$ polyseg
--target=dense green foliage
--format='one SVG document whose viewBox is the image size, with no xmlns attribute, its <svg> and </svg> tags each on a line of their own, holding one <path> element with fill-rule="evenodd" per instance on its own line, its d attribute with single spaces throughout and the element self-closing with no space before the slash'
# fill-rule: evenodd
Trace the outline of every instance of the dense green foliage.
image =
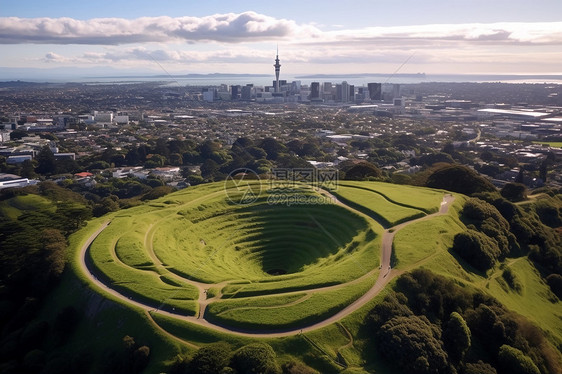
<svg viewBox="0 0 562 374">
<path fill-rule="evenodd" d="M 171 369 L 171 374 L 225 374 L 229 373 L 284 374 L 315 374 L 317 372 L 303 363 L 294 361 L 286 362 L 281 368 L 276 354 L 272 347 L 266 343 L 251 343 L 234 350 L 229 344 L 222 342 L 210 344 L 198 350 L 192 357 L 178 356 L 175 361 Z"/>
<path fill-rule="evenodd" d="M 268 345 L 264 343 L 253 343 L 240 348 L 236 351 L 234 353 L 231 360 L 231 364 L 232 368 L 241 373 L 248 373 L 279 374 L 281 370 L 276 360 L 276 355 L 273 349 Z"/>
<path fill-rule="evenodd" d="M 454 239 L 453 250 L 466 261 L 475 268 L 481 271 L 484 271 L 494 266 L 498 260 L 505 258 L 510 252 L 514 252 L 519 249 L 519 245 L 515 236 L 510 232 L 511 228 L 510 224 L 494 206 L 478 198 L 470 198 L 466 202 L 461 213 L 461 219 L 468 225 L 469 229 L 465 232 L 457 234 Z"/>
<path fill-rule="evenodd" d="M 527 190 L 526 186 L 520 183 L 507 183 L 500 191 L 501 195 L 508 200 L 513 202 L 522 201 L 527 198 Z"/>
<path fill-rule="evenodd" d="M 379 351 L 387 361 L 404 372 L 419 373 L 446 373 L 464 370 L 468 373 L 494 373 L 496 368 L 500 374 L 516 372 L 535 373 L 558 373 L 562 363 L 560 355 L 547 341 L 543 332 L 520 316 L 508 311 L 492 298 L 481 293 L 462 287 L 453 281 L 434 274 L 427 270 L 417 269 L 400 277 L 395 285 L 396 293 L 391 293 L 370 312 L 369 321 Z"/>
<path fill-rule="evenodd" d="M 495 187 L 486 179 L 480 176 L 474 171 L 466 166 L 458 165 L 448 165 L 438 169 L 431 174 L 427 179 L 426 186 L 433 188 L 437 188 L 470 195 L 474 193 L 490 191 L 495 191 Z"/>
<path fill-rule="evenodd" d="M 562 300 L 562 276 L 559 274 L 550 274 L 550 275 L 546 277 L 547 282 L 552 291 L 558 298 Z"/>
<path fill-rule="evenodd" d="M 453 249 L 462 258 L 479 271 L 484 271 L 494 266 L 498 259 L 501 253 L 496 243 L 486 235 L 478 231 L 469 229 L 465 232 L 458 233 L 454 238 Z"/>
<path fill-rule="evenodd" d="M 38 372 L 45 368 L 46 372 L 81 371 L 87 364 L 87 360 L 69 360 L 63 364 L 60 360 L 48 354 L 51 347 L 50 341 L 61 343 L 73 332 L 82 315 L 71 306 L 67 306 L 60 310 L 54 319 L 49 321 L 37 317 L 45 297 L 57 284 L 66 264 L 67 236 L 80 227 L 91 215 L 91 210 L 84 198 L 51 182 L 42 182 L 36 186 L 15 190 L 7 189 L 0 192 L 0 353 L 0 372 Z"/>
<path fill-rule="evenodd" d="M 443 330 L 442 336 L 445 348 L 449 354 L 450 359 L 454 362 L 461 362 L 471 345 L 471 334 L 470 330 L 462 316 L 457 312 L 452 312 L 449 317 L 449 319 L 446 323 Z"/>
<path fill-rule="evenodd" d="M 381 170 L 373 164 L 367 161 L 358 161 L 360 162 L 349 163 L 345 163 L 342 165 L 340 165 L 340 170 L 342 171 L 343 179 L 350 180 L 363 180 L 381 178 L 382 174 Z"/>
<path fill-rule="evenodd" d="M 223 369 L 229 365 L 231 356 L 231 348 L 227 343 L 219 342 L 199 349 L 189 363 L 188 368 L 188 372 L 194 374 L 211 374 L 220 373 Z"/>
<path fill-rule="evenodd" d="M 516 348 L 512 347 L 508 345 L 501 345 L 498 355 L 498 362 L 502 372 L 514 374 L 540 374 L 540 371 L 534 363 L 528 356 L 524 355 L 522 351 Z"/>
<path fill-rule="evenodd" d="M 419 373 L 444 373 L 447 366 L 447 355 L 443 348 L 440 329 L 430 323 L 426 317 L 413 315 L 409 316 L 393 317 L 382 325 L 376 336 L 379 350 L 385 358 L 396 363 L 399 368 L 405 372 L 416 374 Z"/>
<path fill-rule="evenodd" d="M 529 252 L 529 258 L 546 270 L 548 274 L 553 273 L 558 274 L 562 273 L 562 237 L 555 230 L 547 225 L 555 225 L 559 218 L 559 212 L 562 207 L 562 199 L 556 197 L 547 199 L 549 208 L 545 209 L 545 203 L 540 200 L 520 206 L 508 201 L 500 196 L 496 193 L 483 193 L 476 196 L 484 200 L 495 207 L 497 210 L 509 224 L 510 230 L 516 238 L 516 242 L 512 246 L 515 256 L 518 252 L 525 253 Z"/>
</svg>

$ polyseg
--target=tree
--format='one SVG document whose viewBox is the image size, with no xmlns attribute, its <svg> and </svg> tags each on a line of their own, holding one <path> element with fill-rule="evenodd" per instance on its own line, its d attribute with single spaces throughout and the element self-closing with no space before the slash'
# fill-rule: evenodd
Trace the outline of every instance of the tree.
<svg viewBox="0 0 562 374">
<path fill-rule="evenodd" d="M 495 264 L 501 253 L 496 242 L 483 233 L 469 229 L 467 231 L 456 234 L 454 238 L 452 250 L 456 252 L 462 258 L 475 268 L 481 271 L 485 271 L 490 268 Z"/>
<path fill-rule="evenodd" d="M 27 160 L 25 160 L 21 165 L 21 169 L 20 173 L 22 177 L 29 178 L 33 178 L 37 177 L 37 175 L 35 171 L 35 167 L 33 161 Z"/>
<path fill-rule="evenodd" d="M 211 374 L 220 373 L 223 369 L 229 365 L 232 354 L 230 345 L 224 342 L 218 342 L 199 349 L 189 363 L 187 372 L 194 374 Z"/>
<path fill-rule="evenodd" d="M 389 293 L 381 303 L 377 304 L 371 312 L 369 318 L 374 324 L 375 330 L 377 330 L 391 318 L 401 316 L 411 316 L 413 313 L 406 304 L 407 303 L 407 299 L 403 293 Z"/>
<path fill-rule="evenodd" d="M 498 355 L 498 364 L 502 373 L 517 374 L 540 374 L 540 371 L 531 359 L 518 349 L 505 344 L 500 347 Z"/>
<path fill-rule="evenodd" d="M 562 276 L 559 274 L 550 274 L 550 275 L 546 277 L 546 280 L 553 293 L 560 299 L 562 300 Z"/>
<path fill-rule="evenodd" d="M 43 272 L 47 277 L 58 278 L 62 273 L 65 266 L 65 261 L 66 239 L 59 229 L 48 228 L 41 231 L 41 237 L 42 249 L 44 252 L 43 257 L 47 265 Z"/>
<path fill-rule="evenodd" d="M 465 166 L 457 165 L 450 165 L 438 169 L 431 174 L 428 178 L 426 184 L 427 187 L 443 189 L 468 195 L 479 192 L 494 191 L 496 190 L 493 184 L 485 178 L 479 175 L 473 170 Z"/>
<path fill-rule="evenodd" d="M 146 345 L 138 348 L 133 352 L 132 359 L 132 373 L 138 373 L 142 372 L 144 368 L 148 365 L 150 353 L 150 348 Z"/>
<path fill-rule="evenodd" d="M 471 334 L 470 330 L 462 316 L 456 312 L 452 312 L 449 319 L 446 324 L 442 335 L 444 346 L 448 353 L 450 358 L 455 361 L 458 362 L 462 361 L 471 344 Z"/>
<path fill-rule="evenodd" d="M 112 195 L 103 198 L 97 203 L 93 206 L 92 213 L 94 217 L 99 217 L 110 212 L 116 211 L 119 209 L 119 205 L 117 201 L 118 199 L 116 195 Z"/>
<path fill-rule="evenodd" d="M 379 350 L 388 361 L 393 363 L 397 366 L 404 372 L 415 374 L 432 373 L 443 373 L 448 366 L 448 357 L 443 348 L 438 327 L 430 323 L 425 316 L 414 316 L 407 316 L 395 317 L 391 319 L 382 326 L 377 335 L 377 341 Z"/>
<path fill-rule="evenodd" d="M 286 147 L 277 140 L 273 138 L 269 137 L 264 139 L 260 142 L 259 147 L 263 149 L 267 154 L 267 159 L 274 160 L 278 158 L 280 154 L 286 151 Z"/>
<path fill-rule="evenodd" d="M 496 369 L 489 364 L 479 360 L 478 362 L 474 363 L 467 363 L 465 367 L 464 374 L 497 374 L 497 373 Z"/>
<path fill-rule="evenodd" d="M 212 159 L 208 159 L 201 165 L 200 169 L 202 177 L 206 179 L 213 179 L 216 175 L 219 169 L 219 165 L 214 161 Z"/>
<path fill-rule="evenodd" d="M 35 171 L 40 174 L 52 174 L 56 172 L 56 160 L 49 146 L 44 146 L 37 155 L 36 158 L 38 165 Z"/>
<path fill-rule="evenodd" d="M 342 170 L 345 174 L 345 179 L 352 180 L 363 180 L 370 177 L 377 178 L 381 177 L 383 172 L 373 164 L 367 161 L 361 161 L 359 162 L 350 164 L 342 166 Z"/>
<path fill-rule="evenodd" d="M 279 374 L 281 371 L 276 360 L 276 355 L 272 347 L 265 343 L 252 343 L 238 349 L 234 354 L 231 360 L 231 367 L 241 373 Z"/>
<path fill-rule="evenodd" d="M 527 190 L 526 186 L 520 183 L 507 183 L 500 191 L 501 195 L 508 200 L 513 202 L 524 201 L 527 197 Z"/>
</svg>

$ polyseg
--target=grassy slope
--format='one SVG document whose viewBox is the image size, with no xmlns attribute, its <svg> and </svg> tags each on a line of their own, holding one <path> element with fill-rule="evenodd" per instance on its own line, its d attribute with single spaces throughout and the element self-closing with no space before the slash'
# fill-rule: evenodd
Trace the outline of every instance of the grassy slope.
<svg viewBox="0 0 562 374">
<path fill-rule="evenodd" d="M 389 183 L 372 181 L 359 182 L 355 181 L 340 181 L 341 186 L 354 187 L 373 191 L 384 197 L 389 201 L 402 206 L 421 210 L 429 214 L 437 211 L 442 200 L 444 191 L 427 188 L 422 188 L 404 185 L 398 185 Z"/>
<path fill-rule="evenodd" d="M 88 355 L 88 359 L 92 364 L 92 372 L 102 372 L 105 364 L 104 352 L 111 350 L 121 350 L 123 346 L 122 340 L 125 335 L 133 336 L 138 344 L 150 346 L 151 352 L 151 359 L 145 373 L 164 372 L 166 368 L 165 362 L 176 354 L 187 352 L 191 349 L 179 343 L 157 329 L 148 328 L 152 323 L 141 310 L 123 305 L 116 299 L 91 285 L 78 270 L 78 250 L 89 236 L 106 220 L 108 216 L 97 219 L 91 220 L 85 228 L 74 234 L 70 238 L 67 267 L 59 284 L 46 298 L 51 301 L 45 304 L 39 314 L 39 318 L 47 321 L 52 325 L 57 314 L 64 308 L 68 306 L 73 306 L 83 314 L 76 329 L 61 348 L 56 341 L 46 342 L 53 347 L 52 354 L 67 357 Z"/>
<path fill-rule="evenodd" d="M 441 217 L 427 224 L 421 222 L 405 228 L 396 234 L 396 250 L 400 268 L 405 269 L 421 266 L 471 285 L 491 294 L 511 309 L 525 316 L 545 330 L 549 331 L 554 341 L 562 341 L 560 302 L 553 304 L 547 298 L 549 291 L 527 259 L 519 259 L 509 265 L 515 270 L 523 285 L 523 290 L 521 294 L 506 289 L 495 279 L 502 275 L 499 268 L 489 272 L 488 278 L 471 270 L 463 263 L 458 261 L 447 249 L 451 236 L 462 227 L 456 216 L 464 200 L 462 196 L 456 194 L 457 198 L 451 212 L 451 216 Z M 368 366 L 370 370 L 383 371 L 387 369 L 382 365 L 376 354 L 363 356 L 362 352 L 375 352 L 374 347 L 367 346 L 367 332 L 364 326 L 365 319 L 370 309 L 383 298 L 392 283 L 373 300 L 356 312 L 341 321 L 342 327 L 335 324 L 308 334 L 309 341 L 298 336 L 279 339 L 261 339 L 271 344 L 279 353 L 282 359 L 292 354 L 318 367 L 306 352 L 314 352 L 319 355 L 326 354 L 334 359 L 338 354 L 352 367 Z M 154 319 L 158 324 L 179 337 L 198 344 L 205 344 L 220 340 L 228 341 L 237 347 L 247 343 L 251 340 L 215 332 L 155 314 Z M 391 197 L 404 204 L 422 201 L 411 191 L 401 191 L 402 186 L 391 185 L 393 190 L 384 192 L 395 194 Z M 429 190 L 428 197 L 435 193 L 434 199 L 440 201 L 443 193 Z M 348 330 L 354 338 L 353 345 L 341 328 Z M 160 337 L 176 350 L 178 346 L 166 337 Z M 217 189 L 212 186 L 206 186 L 204 194 Z M 131 319 L 141 323 L 144 317 L 140 315 Z M 363 182 L 371 189 L 378 183 Z M 448 230 L 443 237 L 439 237 L 439 231 Z M 169 199 L 178 200 L 180 196 L 172 195 Z M 422 208 L 432 210 L 433 203 Z M 192 189 L 191 196 L 201 195 Z M 432 235 L 421 235 L 421 231 Z M 245 299 L 238 299 L 242 304 Z M 358 185 L 362 182 L 352 182 Z M 153 332 L 156 337 L 160 334 Z M 119 214 L 128 214 L 124 211 Z"/>
<path fill-rule="evenodd" d="M 294 302 L 287 302 L 285 306 L 274 306 L 265 308 L 254 305 L 247 307 L 236 307 L 216 313 L 213 307 L 209 309 L 211 320 L 231 326 L 253 329 L 277 329 L 303 327 L 308 323 L 326 318 L 345 307 L 365 293 L 374 284 L 374 278 L 368 278 L 356 284 L 333 290 L 315 293 Z"/>
<path fill-rule="evenodd" d="M 521 294 L 507 288 L 501 284 L 501 264 L 484 274 L 476 271 L 449 250 L 455 233 L 465 229 L 464 225 L 458 220 L 458 213 L 462 207 L 463 198 L 456 194 L 457 200 L 453 207 L 453 215 L 412 224 L 397 233 L 395 239 L 396 256 L 398 260 L 398 268 L 408 270 L 417 267 L 423 267 L 442 275 L 453 278 L 464 284 L 468 284 L 496 298 L 510 309 L 526 317 L 547 332 L 555 342 L 562 343 L 562 305 L 560 301 L 553 302 L 549 300 L 555 300 L 548 287 L 542 280 L 538 272 L 526 258 L 508 259 L 503 262 L 511 267 L 524 286 Z M 448 230 L 442 235 L 438 235 L 438 231 Z"/>
<path fill-rule="evenodd" d="M 383 221 L 386 226 L 393 226 L 399 223 L 423 216 L 425 213 L 419 210 L 394 204 L 381 195 L 365 189 L 352 187 L 339 186 L 337 190 L 333 193 L 347 202 L 351 202 L 359 207 L 358 208 L 366 213 Z"/>
<path fill-rule="evenodd" d="M 4 216 L 12 219 L 16 219 L 26 211 L 48 211 L 53 212 L 57 209 L 50 200 L 44 197 L 38 195 L 30 194 L 31 195 L 17 196 L 0 202 L 0 216 Z"/>
</svg>

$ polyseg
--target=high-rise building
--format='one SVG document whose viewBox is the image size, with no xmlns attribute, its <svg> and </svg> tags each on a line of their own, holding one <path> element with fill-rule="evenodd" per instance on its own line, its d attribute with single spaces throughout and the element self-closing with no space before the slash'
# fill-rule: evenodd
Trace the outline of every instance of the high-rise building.
<svg viewBox="0 0 562 374">
<path fill-rule="evenodd" d="M 312 82 L 310 88 L 311 89 L 310 98 L 312 100 L 321 98 L 320 97 L 320 83 L 318 82 Z"/>
<path fill-rule="evenodd" d="M 234 100 L 238 99 L 240 95 L 241 87 L 240 85 L 235 85 L 231 86 L 231 99 Z"/>
<path fill-rule="evenodd" d="M 381 100 L 382 98 L 382 84 L 380 83 L 368 83 L 368 87 L 370 100 Z"/>
<path fill-rule="evenodd" d="M 252 91 L 253 85 L 245 85 L 247 86 L 243 86 L 241 90 L 241 99 L 244 100 L 251 100 L 252 96 Z"/>
<path fill-rule="evenodd" d="M 275 68 L 275 74 L 276 78 L 275 83 L 275 92 L 279 92 L 279 77 L 281 64 L 280 63 L 278 55 L 278 47 L 274 66 Z"/>
<path fill-rule="evenodd" d="M 393 98 L 399 98 L 400 96 L 400 84 L 393 84 Z"/>
<path fill-rule="evenodd" d="M 348 81 L 343 81 L 341 85 L 341 101 L 345 103 L 345 102 L 349 102 L 349 84 L 346 82 Z"/>
</svg>

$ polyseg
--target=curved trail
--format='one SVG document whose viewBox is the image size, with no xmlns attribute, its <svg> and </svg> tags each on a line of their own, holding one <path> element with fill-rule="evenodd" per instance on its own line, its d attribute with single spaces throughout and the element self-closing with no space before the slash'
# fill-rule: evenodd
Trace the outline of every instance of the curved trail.
<svg viewBox="0 0 562 374">
<path fill-rule="evenodd" d="M 82 246 L 79 255 L 79 266 L 84 275 L 95 285 L 123 302 L 141 309 L 147 314 L 156 313 L 185 321 L 220 332 L 249 337 L 259 337 L 270 338 L 291 336 L 325 327 L 342 319 L 360 308 L 370 301 L 387 285 L 389 281 L 402 273 L 390 268 L 393 238 L 396 232 L 409 224 L 447 213 L 449 207 L 455 199 L 451 194 L 445 194 L 438 212 L 397 225 L 384 231 L 381 242 L 381 266 L 378 278 L 372 287 L 363 295 L 340 311 L 328 318 L 301 328 L 295 328 L 282 331 L 250 331 L 220 326 L 207 321 L 204 315 L 206 306 L 212 299 L 216 299 L 218 295 L 212 298 L 206 299 L 205 289 L 224 284 L 208 284 L 182 279 L 195 286 L 200 291 L 198 300 L 200 307 L 196 316 L 188 316 L 157 309 L 132 298 L 126 297 L 99 280 L 92 272 L 86 262 L 86 254 L 91 244 L 97 237 L 112 221 L 108 221 L 101 225 L 99 229 L 90 236 Z M 326 190 L 319 191 L 330 198 L 337 204 L 361 216 L 365 216 L 365 214 L 341 202 L 333 195 Z M 358 279 L 373 275 L 377 271 L 374 269 Z M 297 292 L 318 292 L 323 289 L 314 289 L 312 290 L 302 290 Z M 163 330 L 154 320 L 150 318 L 159 329 Z M 344 286 L 357 281 L 352 281 L 338 286 Z M 153 251 L 150 256 L 157 259 Z M 172 333 L 166 334 L 178 339 Z"/>
</svg>

